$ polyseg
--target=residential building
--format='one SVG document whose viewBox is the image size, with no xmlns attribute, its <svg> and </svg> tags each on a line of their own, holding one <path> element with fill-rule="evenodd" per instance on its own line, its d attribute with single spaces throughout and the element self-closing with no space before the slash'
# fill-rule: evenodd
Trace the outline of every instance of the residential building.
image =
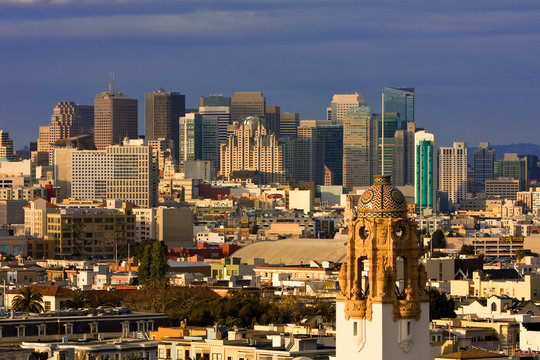
<svg viewBox="0 0 540 360">
<path fill-rule="evenodd" d="M 483 297 L 487 298 L 493 295 L 502 296 L 507 296 L 520 299 L 529 300 L 536 302 L 540 299 L 540 275 L 536 274 L 528 274 L 523 276 L 523 279 L 490 279 L 489 276 L 485 276 L 479 271 L 475 271 L 471 280 L 467 279 L 463 280 L 451 280 L 450 283 L 451 288 L 450 293 L 453 296 L 476 297 Z"/>
<path fill-rule="evenodd" d="M 467 197 L 467 144 L 464 142 L 454 142 L 453 147 L 441 147 L 439 150 L 439 191 L 447 192 L 449 201 L 451 201 L 454 205 Z"/>
<path fill-rule="evenodd" d="M 343 185 L 347 190 L 351 190 L 356 186 L 367 186 L 371 183 L 373 176 L 379 171 L 378 154 L 378 128 L 376 119 L 372 115 L 370 108 L 366 106 L 350 108 L 343 117 Z"/>
<path fill-rule="evenodd" d="M 245 118 L 250 116 L 265 117 L 266 104 L 266 100 L 262 92 L 235 92 L 233 97 L 231 99 L 231 121 L 232 123 L 241 121 Z"/>
<path fill-rule="evenodd" d="M 10 199 L 0 199 L 0 228 L 13 224 L 24 224 L 24 213 L 23 206 L 25 206 L 29 203 L 25 200 L 21 199 L 14 200 Z"/>
<path fill-rule="evenodd" d="M 138 138 L 138 107 L 136 99 L 131 99 L 126 95 L 116 91 L 113 86 L 109 85 L 109 90 L 96 95 L 94 102 L 94 139 L 97 150 L 104 150 L 107 146 L 121 144 L 125 138 L 129 138 L 134 139 Z"/>
<path fill-rule="evenodd" d="M 420 131 L 415 133 L 415 196 L 416 210 L 418 214 L 423 214 L 425 209 L 430 209 L 436 213 L 437 205 L 436 197 L 438 181 L 437 166 L 437 155 L 436 157 L 437 146 L 436 135 L 424 131 Z"/>
<path fill-rule="evenodd" d="M 330 109 L 331 118 L 332 124 L 336 124 L 340 125 L 344 123 L 344 119 L 348 113 L 349 109 L 358 108 L 366 106 L 366 103 L 363 95 L 358 93 L 352 94 L 335 94 L 332 99 Z"/>
<path fill-rule="evenodd" d="M 178 119 L 185 115 L 185 95 L 175 92 L 169 92 L 161 89 L 150 93 L 145 93 L 145 138 L 148 142 L 163 139 L 172 140 L 174 145 L 172 153 L 175 158 L 179 145 L 179 124 Z"/>
<path fill-rule="evenodd" d="M 485 180 L 492 180 L 494 177 L 494 163 L 496 159 L 496 151 L 490 146 L 489 142 L 480 142 L 478 148 L 474 150 L 474 173 L 475 191 L 477 194 L 485 192 Z"/>
<path fill-rule="evenodd" d="M 161 206 L 156 208 L 134 208 L 133 212 L 136 217 L 136 231 L 135 238 L 138 243 L 150 239 L 161 241 L 170 248 L 179 248 L 183 247 L 190 248 L 193 244 L 193 214 L 190 208 L 170 208 Z"/>
<path fill-rule="evenodd" d="M 245 175 L 250 178 L 256 176 L 256 181 L 264 184 L 277 183 L 288 183 L 288 176 L 285 166 L 285 149 L 284 145 L 278 143 L 277 138 L 275 134 L 268 134 L 260 118 L 256 117 L 249 117 L 240 123 L 236 123 L 233 127 L 233 132 L 226 144 L 221 144 L 220 156 L 221 154 L 220 175 L 230 180 Z"/>
<path fill-rule="evenodd" d="M 60 210 L 58 206 L 47 201 L 47 200 L 40 198 L 30 200 L 28 205 L 24 207 L 24 213 L 25 235 L 37 238 L 44 238 L 47 233 L 47 214 L 54 212 L 58 212 Z"/>
<path fill-rule="evenodd" d="M 398 121 L 398 129 L 406 129 L 409 122 L 415 122 L 415 88 L 400 88 L 384 87 L 384 104 L 386 112 L 397 113 Z"/>
</svg>

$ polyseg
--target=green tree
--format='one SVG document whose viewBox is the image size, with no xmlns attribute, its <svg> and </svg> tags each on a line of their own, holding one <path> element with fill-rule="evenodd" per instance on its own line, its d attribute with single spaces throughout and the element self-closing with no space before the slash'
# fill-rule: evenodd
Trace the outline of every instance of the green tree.
<svg viewBox="0 0 540 360">
<path fill-rule="evenodd" d="M 466 255 L 474 255 L 475 253 L 474 245 L 471 245 L 463 244 L 460 250 L 459 254 Z"/>
<path fill-rule="evenodd" d="M 138 269 L 138 275 L 139 283 L 151 287 L 163 287 L 167 285 L 167 277 L 166 277 L 169 267 L 166 256 L 167 250 L 166 246 L 160 241 L 155 240 L 151 243 L 148 243 L 145 248 Z"/>
<path fill-rule="evenodd" d="M 94 294 L 88 298 L 87 302 L 87 306 L 90 308 L 107 307 L 111 307 L 114 305 L 104 296 L 96 293 Z"/>
<path fill-rule="evenodd" d="M 38 291 L 28 287 L 19 290 L 17 295 L 12 299 L 11 305 L 13 310 L 19 312 L 36 313 L 40 313 L 44 311 L 43 302 L 43 297 Z"/>
<path fill-rule="evenodd" d="M 446 248 L 446 242 L 444 234 L 441 230 L 436 230 L 433 234 L 431 240 L 433 242 L 432 247 L 435 248 Z"/>
<path fill-rule="evenodd" d="M 455 309 L 455 305 L 454 301 L 446 296 L 446 294 L 440 293 L 437 289 L 429 288 L 428 292 L 430 304 L 430 320 L 436 319 L 447 318 L 456 318 Z"/>
<path fill-rule="evenodd" d="M 66 301 L 65 306 L 66 308 L 73 309 L 77 309 L 84 308 L 86 305 L 87 300 L 85 294 L 81 292 L 78 292 L 71 295 L 69 300 Z"/>
</svg>

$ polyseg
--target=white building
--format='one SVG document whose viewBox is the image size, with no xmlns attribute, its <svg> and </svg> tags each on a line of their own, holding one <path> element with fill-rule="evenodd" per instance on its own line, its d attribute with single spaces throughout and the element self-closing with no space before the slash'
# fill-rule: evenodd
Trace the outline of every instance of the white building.
<svg viewBox="0 0 540 360">
<path fill-rule="evenodd" d="M 47 231 L 47 213 L 55 212 L 59 212 L 59 207 L 41 198 L 37 198 L 30 201 L 28 205 L 24 207 L 24 215 L 25 233 L 26 235 L 38 238 L 42 238 L 46 235 Z"/>
<path fill-rule="evenodd" d="M 448 197 L 449 201 L 456 205 L 459 201 L 467 197 L 467 142 L 454 142 L 453 147 L 441 147 L 439 150 L 439 190 L 448 193 Z"/>
<path fill-rule="evenodd" d="M 302 190 L 297 189 L 293 190 L 290 190 L 288 194 L 289 196 L 289 209 L 291 210 L 296 209 L 304 211 L 304 213 L 309 213 L 312 208 L 312 195 L 311 190 Z"/>
</svg>

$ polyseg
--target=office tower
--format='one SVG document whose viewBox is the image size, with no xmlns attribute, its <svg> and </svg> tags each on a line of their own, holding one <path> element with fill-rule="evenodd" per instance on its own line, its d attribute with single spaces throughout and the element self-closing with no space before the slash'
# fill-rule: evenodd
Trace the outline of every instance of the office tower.
<svg viewBox="0 0 540 360">
<path fill-rule="evenodd" d="M 383 129 L 382 122 L 382 114 L 379 113 L 373 114 L 378 126 L 379 157 L 380 155 L 378 173 L 388 175 L 392 175 L 393 171 L 394 140 L 394 136 L 397 129 L 397 114 L 385 112 L 384 121 L 384 173 L 383 170 L 383 153 L 382 148 L 383 142 L 382 133 Z"/>
<path fill-rule="evenodd" d="M 266 101 L 264 97 L 262 92 L 235 92 L 234 96 L 231 99 L 231 122 L 241 122 L 245 117 L 252 116 L 265 117 Z"/>
<path fill-rule="evenodd" d="M 284 112 L 280 114 L 279 133 L 279 137 L 281 138 L 285 137 L 290 138 L 295 138 L 297 135 L 297 128 L 299 124 L 299 113 Z"/>
<path fill-rule="evenodd" d="M 333 182 L 332 185 L 342 185 L 343 161 L 343 125 L 332 124 L 328 119 L 327 121 L 317 121 L 317 139 L 324 143 L 324 159 L 326 167 L 332 172 L 332 178 Z"/>
<path fill-rule="evenodd" d="M 107 146 L 115 144 L 121 144 L 124 138 L 129 138 L 133 139 L 138 138 L 138 111 L 136 99 L 131 99 L 126 95 L 116 91 L 114 85 L 110 85 L 109 90 L 96 95 L 94 102 L 94 137 L 97 150 L 104 150 Z"/>
<path fill-rule="evenodd" d="M 227 127 L 231 122 L 231 98 L 220 95 L 211 95 L 211 96 L 199 98 L 199 107 L 198 111 L 201 115 L 203 119 L 208 119 L 215 118 L 218 123 L 218 139 L 219 143 L 227 142 Z"/>
<path fill-rule="evenodd" d="M 71 186 L 71 196 L 80 199 L 95 199 L 122 200 L 131 202 L 137 206 L 146 208 L 155 206 L 157 202 L 157 168 L 153 161 L 152 148 L 145 145 L 143 140 L 125 140 L 122 145 L 112 145 L 103 150 L 86 150 L 74 151 L 71 156 L 71 167 L 72 171 Z"/>
<path fill-rule="evenodd" d="M 60 102 L 54 107 L 49 127 L 49 159 L 52 159 L 55 143 L 59 140 L 81 135 L 81 119 L 78 105 L 73 102 Z"/>
<path fill-rule="evenodd" d="M 490 146 L 489 142 L 480 142 L 478 148 L 474 150 L 473 154 L 474 156 L 474 173 L 475 191 L 477 194 L 485 192 L 485 181 L 490 180 L 494 178 L 494 164 L 496 157 L 496 151 Z"/>
<path fill-rule="evenodd" d="M 519 155 L 519 159 L 523 159 L 527 162 L 526 163 L 527 182 L 538 180 L 538 166 L 539 160 L 537 155 L 533 155 L 527 154 L 529 155 Z M 527 188 L 528 184 L 526 184 Z"/>
<path fill-rule="evenodd" d="M 94 106 L 92 105 L 78 105 L 79 109 L 80 116 L 81 132 L 83 134 L 89 134 L 93 135 L 94 133 Z"/>
<path fill-rule="evenodd" d="M 526 190 L 527 182 L 527 159 L 519 156 L 515 153 L 505 153 L 503 160 L 496 160 L 494 163 L 494 178 L 504 177 L 505 178 L 511 178 L 519 180 L 520 184 L 520 190 L 522 191 Z"/>
<path fill-rule="evenodd" d="M 49 140 L 49 125 L 44 126 L 39 126 L 39 133 L 37 141 L 37 151 L 31 154 L 33 159 L 40 161 L 38 162 L 32 161 L 39 165 L 49 165 L 49 155 L 51 147 Z"/>
<path fill-rule="evenodd" d="M 173 164 L 175 161 L 175 159 L 178 154 L 175 151 L 175 147 L 173 139 L 164 138 L 160 138 L 155 140 L 147 141 L 148 145 L 152 148 L 154 158 L 157 158 L 158 169 L 159 171 L 159 175 L 162 176 L 165 169 L 165 161 L 171 157 Z"/>
<path fill-rule="evenodd" d="M 280 128 L 280 107 L 278 106 L 266 106 L 266 126 L 269 133 L 274 133 L 278 137 L 280 136 L 279 132 Z"/>
<path fill-rule="evenodd" d="M 415 166 L 414 160 L 415 156 L 415 122 L 410 122 L 406 124 L 406 129 L 397 129 L 394 135 L 393 158 L 393 168 L 392 170 L 393 182 L 396 186 L 413 185 L 415 180 L 414 166 Z"/>
<path fill-rule="evenodd" d="M 275 134 L 268 134 L 260 118 L 256 117 L 249 117 L 240 123 L 235 123 L 232 133 L 226 144 L 221 144 L 221 156 L 220 175 L 230 180 L 235 178 L 240 175 L 249 173 L 248 177 L 255 177 L 261 184 L 279 183 L 284 184 L 288 182 L 285 166 L 285 145 L 279 143 Z"/>
<path fill-rule="evenodd" d="M 365 99 L 362 94 L 354 93 L 356 94 L 335 94 L 332 99 L 331 105 L 329 110 L 326 111 L 330 113 L 332 124 L 342 124 L 345 116 L 348 110 L 352 108 L 358 108 L 366 105 Z"/>
<path fill-rule="evenodd" d="M 17 160 L 13 147 L 13 140 L 9 138 L 9 134 L 7 131 L 1 130 L 0 131 L 0 160 L 14 161 Z"/>
<path fill-rule="evenodd" d="M 184 165 L 186 161 L 201 159 L 202 153 L 202 116 L 197 113 L 188 113 L 179 119 L 179 153 L 178 157 L 179 171 L 184 173 Z"/>
<path fill-rule="evenodd" d="M 436 212 L 436 197 L 438 180 L 437 167 L 437 142 L 434 134 L 422 130 L 415 133 L 415 196 L 416 210 L 418 214 L 423 214 L 425 209 L 431 209 Z"/>
<path fill-rule="evenodd" d="M 185 95 L 175 92 L 167 92 L 161 89 L 150 93 L 145 93 L 145 140 L 150 141 L 161 139 L 169 139 L 173 141 L 174 145 L 174 149 L 173 153 L 176 154 L 179 146 L 179 118 L 185 115 Z"/>
<path fill-rule="evenodd" d="M 398 129 L 407 129 L 406 123 L 415 121 L 415 107 L 414 102 L 415 92 L 415 88 L 398 88 L 384 87 L 384 99 L 385 111 L 399 114 L 398 115 Z"/>
<path fill-rule="evenodd" d="M 459 201 L 465 199 L 467 195 L 467 144 L 464 142 L 454 142 L 453 147 L 441 147 L 439 150 L 439 191 L 446 192 L 448 195 L 448 200 L 455 205 L 459 203 Z"/>
<path fill-rule="evenodd" d="M 390 176 L 376 176 L 373 184 L 361 195 L 356 208 L 348 200 L 347 213 L 356 213 L 349 227 L 351 232 L 347 242 L 347 262 L 343 264 L 338 275 L 340 292 L 336 299 L 336 360 L 430 360 L 430 340 L 429 297 L 425 290 L 427 276 L 424 265 L 419 261 L 419 247 L 416 235 L 418 225 L 408 217 L 408 207 L 403 194 L 390 183 Z"/>
<path fill-rule="evenodd" d="M 343 119 L 343 186 L 350 191 L 356 186 L 368 186 L 371 184 L 373 177 L 378 171 L 378 129 L 377 122 L 368 106 L 363 106 L 349 109 Z"/>
<path fill-rule="evenodd" d="M 316 184 L 324 184 L 324 143 L 317 139 L 317 122 L 313 120 L 311 121 L 302 121 L 300 127 L 298 127 L 298 137 L 293 140 L 294 164 L 292 176 L 297 181 L 312 181 Z"/>
<path fill-rule="evenodd" d="M 209 160 L 211 163 L 211 169 L 212 177 L 219 170 L 220 156 L 219 127 L 219 120 L 215 117 L 207 117 L 200 115 L 201 127 L 201 136 L 200 134 L 201 147 L 200 160 Z"/>
</svg>

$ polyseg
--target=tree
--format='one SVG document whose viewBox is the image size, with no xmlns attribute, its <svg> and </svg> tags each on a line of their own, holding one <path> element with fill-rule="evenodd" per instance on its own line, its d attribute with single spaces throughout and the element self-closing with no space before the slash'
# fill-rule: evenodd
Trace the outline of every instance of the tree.
<svg viewBox="0 0 540 360">
<path fill-rule="evenodd" d="M 475 254 L 475 250 L 474 245 L 471 245 L 463 244 L 460 250 L 459 254 L 466 255 L 473 255 Z"/>
<path fill-rule="evenodd" d="M 38 291 L 31 288 L 27 287 L 19 290 L 17 295 L 12 299 L 11 305 L 13 310 L 19 312 L 36 313 L 40 313 L 44 311 L 43 303 L 43 299 L 42 295 Z"/>
<path fill-rule="evenodd" d="M 66 301 L 65 306 L 66 308 L 75 309 L 85 308 L 87 301 L 85 294 L 81 292 L 77 292 L 70 296 L 70 299 Z"/>
<path fill-rule="evenodd" d="M 433 233 L 432 238 L 431 242 L 432 241 L 433 242 L 432 247 L 435 248 L 446 248 L 446 242 L 444 234 L 441 230 L 437 230 Z"/>
<path fill-rule="evenodd" d="M 139 283 L 151 287 L 164 287 L 167 283 L 167 272 L 169 268 L 166 255 L 167 249 L 161 241 L 155 240 L 151 243 L 148 243 L 146 246 L 138 268 L 138 275 Z"/>
<path fill-rule="evenodd" d="M 108 307 L 112 307 L 113 305 L 106 297 L 96 293 L 91 296 L 88 299 L 86 303 L 89 308 Z"/>
<path fill-rule="evenodd" d="M 455 305 L 454 301 L 446 296 L 446 294 L 440 293 L 437 289 L 429 288 L 428 292 L 430 304 L 430 320 L 436 319 L 447 318 L 456 318 L 455 309 Z"/>
<path fill-rule="evenodd" d="M 526 256 L 525 251 L 519 249 L 515 251 L 514 255 L 516 259 L 517 262 L 519 262 Z"/>
</svg>

